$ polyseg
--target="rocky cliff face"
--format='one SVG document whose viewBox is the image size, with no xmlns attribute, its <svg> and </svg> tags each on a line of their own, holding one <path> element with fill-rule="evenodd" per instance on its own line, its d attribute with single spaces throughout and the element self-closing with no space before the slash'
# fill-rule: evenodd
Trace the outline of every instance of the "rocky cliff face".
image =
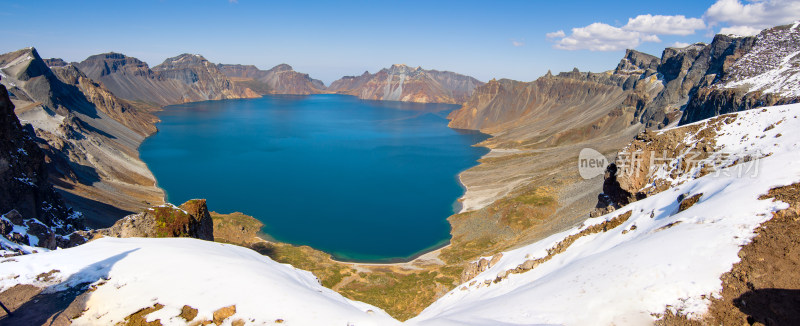
<svg viewBox="0 0 800 326">
<path fill-rule="evenodd" d="M 736 39 L 725 36 L 717 36 L 711 46 L 721 40 L 730 39 L 732 43 L 740 43 L 725 60 L 717 65 L 714 82 L 698 90 L 688 103 L 680 124 L 690 123 L 721 114 L 746 110 L 758 107 L 800 102 L 800 87 L 797 82 L 800 78 L 800 31 L 797 24 L 793 24 L 766 29 L 756 36 Z"/>
<path fill-rule="evenodd" d="M 27 253 L 28 249 L 22 246 L 32 246 L 52 249 L 71 246 L 83 242 L 83 238 L 77 235 L 70 237 L 74 231 L 83 229 L 83 216 L 67 207 L 50 183 L 45 162 L 45 156 L 33 138 L 33 130 L 22 126 L 14 112 L 14 107 L 4 86 L 0 85 L 0 212 L 6 213 L 0 218 L 0 234 L 14 244 L 0 243 L 0 251 L 4 255 L 13 253 Z"/>
<path fill-rule="evenodd" d="M 196 101 L 236 98 L 249 98 L 259 96 L 251 90 L 234 85 L 216 66 L 198 55 L 185 54 L 165 60 L 162 64 L 151 69 L 147 64 L 135 58 L 116 53 L 106 53 L 92 56 L 77 64 L 78 68 L 90 78 L 100 82 L 118 97 L 155 106 L 161 106 Z"/>
<path fill-rule="evenodd" d="M 196 199 L 185 202 L 180 207 L 169 204 L 151 207 L 140 213 L 127 216 L 121 219 L 109 228 L 98 230 L 101 235 L 124 238 L 133 237 L 190 237 L 210 241 L 214 241 L 213 228 L 213 223 L 204 199 Z"/>
<path fill-rule="evenodd" d="M 302 95 L 315 94 L 324 92 L 326 88 L 323 82 L 312 78 L 307 74 L 301 73 L 294 71 L 292 67 L 286 64 L 282 64 L 274 67 L 268 70 L 261 70 L 252 65 L 226 64 L 218 64 L 217 67 L 237 85 L 249 88 L 260 94 L 281 94 Z"/>
<path fill-rule="evenodd" d="M 443 103 L 460 104 L 467 100 L 475 88 L 483 83 L 471 77 L 446 71 L 426 70 L 419 67 L 415 68 L 397 64 L 387 69 L 383 69 L 375 74 L 365 73 L 360 76 L 347 76 L 335 81 L 328 87 L 329 91 L 342 94 L 353 95 L 363 99 L 415 102 L 426 103 Z"/>
<path fill-rule="evenodd" d="M 23 123 L 32 127 L 40 146 L 45 151 L 51 180 L 61 192 L 68 204 L 83 212 L 90 226 L 106 226 L 121 217 L 154 203 L 163 203 L 163 192 L 156 187 L 153 175 L 139 158 L 136 150 L 145 137 L 155 131 L 153 124 L 157 119 L 146 111 L 114 96 L 108 89 L 86 77 L 81 71 L 71 65 L 49 68 L 33 48 L 0 55 L 0 72 L 3 78 L 0 82 L 9 88 L 10 97 L 16 106 L 15 113 Z"/>
</svg>

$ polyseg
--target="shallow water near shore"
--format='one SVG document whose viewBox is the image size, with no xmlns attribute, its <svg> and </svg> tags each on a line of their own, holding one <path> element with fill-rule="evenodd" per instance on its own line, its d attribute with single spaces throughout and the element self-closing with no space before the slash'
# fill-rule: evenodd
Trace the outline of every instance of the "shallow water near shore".
<svg viewBox="0 0 800 326">
<path fill-rule="evenodd" d="M 191 198 L 207 198 L 210 210 L 225 213 L 237 211 L 256 217 L 265 224 L 264 231 L 276 240 L 299 245 L 308 245 L 332 254 L 339 260 L 380 262 L 402 260 L 445 244 L 449 238 L 450 227 L 446 218 L 454 213 L 455 201 L 464 193 L 456 174 L 474 165 L 489 150 L 473 146 L 488 137 L 482 133 L 447 128 L 446 115 L 457 105 L 367 101 L 343 95 L 313 95 L 309 96 L 267 96 L 257 99 L 212 101 L 170 106 L 160 113 L 159 132 L 145 141 L 140 148 L 141 157 L 155 175 L 159 185 L 167 192 L 169 202 L 179 204 Z"/>
</svg>

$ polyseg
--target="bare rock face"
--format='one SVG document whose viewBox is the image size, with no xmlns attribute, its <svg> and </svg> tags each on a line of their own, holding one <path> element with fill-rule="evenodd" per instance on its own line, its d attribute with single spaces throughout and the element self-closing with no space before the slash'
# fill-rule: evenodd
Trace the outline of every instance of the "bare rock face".
<svg viewBox="0 0 800 326">
<path fill-rule="evenodd" d="M 4 86 L 0 85 L 0 212 L 8 212 L 0 218 L 0 235 L 18 244 L 36 246 L 51 249 L 73 245 L 83 239 L 70 239 L 70 235 L 84 227 L 82 215 L 68 208 L 48 180 L 48 173 L 45 163 L 45 156 L 33 138 L 33 131 L 22 126 L 14 113 L 14 107 Z M 4 250 L 13 249 L 3 247 Z"/>
<path fill-rule="evenodd" d="M 741 44 L 740 46 L 729 46 L 723 61 L 716 64 L 714 84 L 696 91 L 687 105 L 680 123 L 686 124 L 722 114 L 736 112 L 760 107 L 800 102 L 800 86 L 796 81 L 800 73 L 800 58 L 797 54 L 800 49 L 800 30 L 794 25 L 785 25 L 764 30 L 756 36 L 741 38 L 718 35 L 712 44 L 720 43 Z"/>
<path fill-rule="evenodd" d="M 414 102 L 425 103 L 441 103 L 460 104 L 466 101 L 476 87 L 484 84 L 475 78 L 447 71 L 425 70 L 419 67 L 415 68 L 400 64 L 396 64 L 387 69 L 383 69 L 375 74 L 365 73 L 360 76 L 346 76 L 332 83 L 327 89 L 332 92 L 356 96 L 362 99 Z"/>
<path fill-rule="evenodd" d="M 282 94 L 301 95 L 316 94 L 324 92 L 326 88 L 323 82 L 319 80 L 311 78 L 308 74 L 301 73 L 293 70 L 291 66 L 287 64 L 280 64 L 268 70 L 261 70 L 252 65 L 226 64 L 218 64 L 217 67 L 237 85 L 241 85 L 241 87 L 247 87 L 260 94 Z"/>
<path fill-rule="evenodd" d="M 140 213 L 127 216 L 118 221 L 111 227 L 98 230 L 99 233 L 108 236 L 124 238 L 131 237 L 190 237 L 205 240 L 213 241 L 213 223 L 204 199 L 197 199 L 189 201 L 178 207 L 170 204 L 152 207 Z"/>
<path fill-rule="evenodd" d="M 135 58 L 116 53 L 107 53 L 92 56 L 77 64 L 78 68 L 90 78 L 103 83 L 113 94 L 124 99 L 159 106 L 196 101 L 259 97 L 252 90 L 234 85 L 218 68 L 200 55 L 184 54 L 171 58 L 166 59 L 163 63 L 151 69 L 146 63 Z"/>
</svg>

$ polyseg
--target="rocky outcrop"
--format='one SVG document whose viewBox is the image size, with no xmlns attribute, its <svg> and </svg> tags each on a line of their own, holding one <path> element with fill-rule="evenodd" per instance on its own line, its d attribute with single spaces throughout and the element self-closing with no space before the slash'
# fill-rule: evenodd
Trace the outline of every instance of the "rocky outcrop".
<svg viewBox="0 0 800 326">
<path fill-rule="evenodd" d="M 190 237 L 205 240 L 213 241 L 213 223 L 204 199 L 194 199 L 187 202 L 178 207 L 170 204 L 152 207 L 140 213 L 127 216 L 121 219 L 109 228 L 97 230 L 101 235 L 124 238 L 131 237 Z"/>
<path fill-rule="evenodd" d="M 0 212 L 6 212 L 0 219 L 0 235 L 17 244 L 52 249 L 71 246 L 83 242 L 83 238 L 76 235 L 71 238 L 72 233 L 83 228 L 83 216 L 67 207 L 49 182 L 47 169 L 45 163 L 45 156 L 33 138 L 33 129 L 23 127 L 14 113 L 14 107 L 4 86 L 0 85 Z M 18 248 L 14 248 L 0 244 L 0 249 L 21 252 L 25 251 Z"/>
<path fill-rule="evenodd" d="M 362 99 L 430 103 L 443 103 L 460 104 L 467 100 L 475 88 L 483 83 L 474 78 L 447 71 L 425 70 L 419 67 L 414 68 L 401 64 L 396 64 L 373 75 L 366 71 L 360 76 L 346 76 L 332 83 L 327 90 L 332 92 L 356 96 Z"/>
<path fill-rule="evenodd" d="M 147 64 L 135 58 L 116 53 L 106 53 L 92 56 L 77 64 L 78 68 L 90 78 L 100 82 L 118 97 L 128 100 L 147 104 L 158 107 L 172 104 L 208 100 L 259 97 L 252 90 L 234 85 L 215 65 L 198 55 L 185 54 L 165 60 L 162 64 L 151 69 Z"/>
<path fill-rule="evenodd" d="M 268 70 L 261 70 L 252 65 L 228 64 L 218 64 L 217 67 L 237 85 L 249 88 L 260 94 L 279 94 L 302 95 L 315 94 L 324 92 L 326 88 L 323 82 L 319 80 L 311 78 L 308 74 L 301 73 L 294 71 L 292 67 L 286 64 L 280 64 Z"/>
<path fill-rule="evenodd" d="M 10 97 L 16 106 L 15 114 L 34 130 L 37 141 L 45 153 L 51 181 L 61 193 L 69 205 L 84 213 L 89 226 L 100 227 L 111 225 L 116 219 L 154 204 L 163 203 L 163 191 L 156 187 L 153 175 L 138 157 L 137 148 L 147 135 L 155 131 L 153 124 L 157 119 L 145 109 L 118 98 L 102 85 L 93 81 L 72 65 L 49 68 L 32 47 L 10 53 L 0 55 L 0 72 L 4 77 L 0 82 L 9 87 Z"/>
<path fill-rule="evenodd" d="M 724 148 L 717 145 L 718 132 L 723 126 L 737 123 L 737 116 L 728 114 L 715 117 L 699 123 L 657 132 L 647 130 L 636 136 L 630 144 L 620 150 L 616 158 L 608 167 L 604 177 L 603 192 L 598 198 L 597 210 L 594 215 L 598 216 L 631 203 L 651 196 L 681 184 L 691 177 L 698 178 L 711 173 L 717 173 L 733 165 L 749 162 L 772 154 L 759 152 L 731 154 L 723 152 Z M 761 130 L 754 130 L 752 134 L 757 134 Z M 741 139 L 747 139 L 747 134 Z"/>
</svg>

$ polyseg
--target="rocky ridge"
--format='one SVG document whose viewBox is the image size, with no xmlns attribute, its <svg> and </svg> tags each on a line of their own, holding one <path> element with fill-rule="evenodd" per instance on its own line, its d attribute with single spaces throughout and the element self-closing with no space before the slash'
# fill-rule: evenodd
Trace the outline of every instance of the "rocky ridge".
<svg viewBox="0 0 800 326">
<path fill-rule="evenodd" d="M 190 54 L 184 54 L 167 59 L 161 64 L 151 69 L 146 63 L 135 58 L 112 52 L 92 56 L 75 65 L 90 78 L 101 83 L 117 96 L 124 99 L 158 107 L 180 103 L 209 100 L 259 97 L 256 93 L 249 89 L 236 86 L 214 65 L 201 56 Z"/>
<path fill-rule="evenodd" d="M 336 93 L 356 96 L 362 99 L 430 103 L 441 103 L 460 104 L 467 100 L 475 88 L 483 83 L 474 78 L 447 71 L 427 70 L 418 67 L 414 68 L 401 64 L 395 64 L 389 68 L 385 68 L 374 74 L 366 72 L 359 76 L 346 76 L 331 83 L 327 90 Z"/>
</svg>

